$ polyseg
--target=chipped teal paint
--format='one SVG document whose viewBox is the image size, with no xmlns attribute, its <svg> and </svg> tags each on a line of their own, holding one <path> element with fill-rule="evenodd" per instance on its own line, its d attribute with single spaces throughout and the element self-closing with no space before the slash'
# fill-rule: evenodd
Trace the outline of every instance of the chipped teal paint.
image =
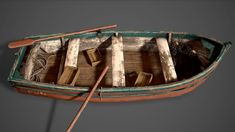
<svg viewBox="0 0 235 132">
<path fill-rule="evenodd" d="M 98 89 L 95 91 L 100 92 L 143 92 L 155 90 L 165 90 L 173 88 L 186 84 L 188 84 L 206 75 L 207 74 L 201 74 L 200 76 L 193 78 L 182 81 L 177 82 L 169 84 L 165 84 L 154 86 L 136 87 L 117 88 L 106 88 Z M 52 84 L 40 83 L 31 83 L 33 82 L 26 80 L 18 79 L 13 81 L 19 85 L 30 86 L 43 88 L 47 88 L 51 90 L 61 90 L 68 91 L 81 92 L 85 92 L 89 91 L 89 87 L 77 87 L 65 86 Z"/>
<path fill-rule="evenodd" d="M 97 92 L 107 93 L 110 92 L 143 92 L 155 90 L 165 90 L 177 87 L 183 85 L 188 84 L 207 75 L 214 70 L 217 65 L 221 60 L 225 53 L 229 48 L 231 45 L 231 43 L 226 43 L 224 44 L 218 41 L 204 37 L 199 36 L 191 34 L 179 33 L 173 33 L 173 38 L 197 39 L 200 38 L 207 40 L 209 40 L 214 43 L 220 44 L 222 48 L 219 55 L 215 58 L 214 62 L 206 69 L 202 72 L 188 79 L 168 84 L 164 84 L 152 86 L 138 87 L 113 88 L 107 88 L 97 89 Z M 18 56 L 17 54 L 16 60 L 14 64 L 17 67 L 13 67 L 9 76 L 8 80 L 12 83 L 16 84 L 17 85 L 32 87 L 43 88 L 50 90 L 62 90 L 66 91 L 83 92 L 87 92 L 89 88 L 90 87 L 77 87 L 63 86 L 52 84 L 40 83 L 36 83 L 31 81 L 25 80 L 22 77 L 19 73 L 19 69 L 20 65 L 22 62 L 26 49 L 26 47 L 20 49 Z M 103 36 L 111 36 L 113 33 L 117 32 L 121 33 L 124 37 L 165 37 L 167 36 L 167 32 L 150 32 L 146 31 L 142 32 L 132 31 L 107 31 L 102 33 Z M 96 33 L 87 33 L 85 34 L 69 36 L 65 38 L 92 38 L 97 37 Z M 30 37 L 34 39 L 50 36 L 52 35 L 40 35 L 42 36 L 38 36 Z M 205 45 L 209 48 L 211 48 L 209 43 Z"/>
<path fill-rule="evenodd" d="M 178 91 L 171 90 L 173 91 L 168 91 L 160 92 L 156 90 L 157 91 L 148 91 L 145 93 L 143 93 L 139 94 L 138 91 L 132 92 L 128 92 L 128 94 L 118 95 L 113 96 L 111 92 L 109 95 L 105 94 L 107 95 L 93 95 L 92 99 L 93 98 L 117 98 L 134 96 L 138 95 L 139 96 L 146 96 L 159 95 L 169 93 L 171 92 L 176 93 L 181 91 L 179 90 L 180 91 L 176 90 Z M 31 88 L 21 86 L 17 86 L 17 88 L 20 88 L 32 91 L 38 92 L 42 92 L 42 95 L 44 91 L 44 93 L 55 94 L 61 95 L 72 96 L 77 97 L 79 95 L 85 97 L 86 97 L 88 92 L 79 93 L 79 94 L 66 93 L 54 91 L 42 90 Z M 196 85 L 200 83 L 198 82 L 196 83 L 195 83 L 191 85 L 187 86 L 184 88 L 183 88 L 184 90 Z M 102 92 L 96 91 L 97 94 L 101 93 Z"/>
<path fill-rule="evenodd" d="M 17 53 L 15 53 L 16 57 L 14 64 L 10 72 L 8 79 L 8 81 L 12 81 L 14 78 L 18 78 L 23 79 L 22 75 L 21 77 L 20 75 L 19 68 L 21 64 L 25 54 L 27 48 L 25 47 L 22 48 L 21 47 Z"/>
</svg>

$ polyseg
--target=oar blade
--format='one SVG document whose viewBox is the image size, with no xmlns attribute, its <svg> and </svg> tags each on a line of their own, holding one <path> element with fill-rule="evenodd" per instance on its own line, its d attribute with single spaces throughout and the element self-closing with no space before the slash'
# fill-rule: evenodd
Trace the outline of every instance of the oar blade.
<svg viewBox="0 0 235 132">
<path fill-rule="evenodd" d="M 35 41 L 36 40 L 30 39 L 22 39 L 24 40 L 14 41 L 9 43 L 8 46 L 10 48 L 16 48 L 26 46 L 32 45 Z"/>
</svg>

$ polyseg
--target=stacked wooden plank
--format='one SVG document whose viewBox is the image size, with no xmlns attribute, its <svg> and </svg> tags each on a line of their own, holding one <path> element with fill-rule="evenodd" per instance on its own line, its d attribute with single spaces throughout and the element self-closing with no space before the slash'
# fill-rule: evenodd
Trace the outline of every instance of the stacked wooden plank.
<svg viewBox="0 0 235 132">
<path fill-rule="evenodd" d="M 79 71 L 77 63 L 78 61 L 79 48 L 80 42 L 80 38 L 75 38 L 77 39 L 70 39 L 68 43 L 67 53 L 66 54 L 66 59 L 65 59 L 63 71 L 57 82 L 57 84 L 65 85 L 70 84 L 72 86 L 74 86 L 79 75 Z M 62 62 L 61 64 L 63 64 Z"/>
</svg>

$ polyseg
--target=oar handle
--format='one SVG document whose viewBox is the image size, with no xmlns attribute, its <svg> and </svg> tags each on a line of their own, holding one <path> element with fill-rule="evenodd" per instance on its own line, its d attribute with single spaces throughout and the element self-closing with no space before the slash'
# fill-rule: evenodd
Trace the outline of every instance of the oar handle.
<svg viewBox="0 0 235 132">
<path fill-rule="evenodd" d="M 35 40 L 33 39 L 26 39 L 15 41 L 9 43 L 8 47 L 11 48 L 16 48 L 25 46 L 29 46 L 35 43 L 36 42 L 43 41 L 45 40 L 57 38 L 64 37 L 72 35 L 76 35 L 90 32 L 94 32 L 96 31 L 108 29 L 117 27 L 116 23 L 115 25 L 112 25 L 100 27 L 89 29 L 84 30 L 76 32 L 62 34 L 48 37 L 36 39 Z"/>
<path fill-rule="evenodd" d="M 70 124 L 67 130 L 67 132 L 71 132 L 72 129 L 78 119 L 82 112 L 85 108 L 90 99 L 98 86 L 102 79 L 103 79 L 109 68 L 109 66 L 106 66 L 102 72 L 100 76 L 93 87 L 91 91 L 88 95 L 86 99 L 85 100 L 85 101 L 80 108 L 73 120 Z"/>
</svg>

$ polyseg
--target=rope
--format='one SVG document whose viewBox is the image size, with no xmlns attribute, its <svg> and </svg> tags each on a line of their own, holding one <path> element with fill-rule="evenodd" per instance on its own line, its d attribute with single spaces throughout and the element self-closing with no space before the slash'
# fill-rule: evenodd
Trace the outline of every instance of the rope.
<svg viewBox="0 0 235 132">
<path fill-rule="evenodd" d="M 46 70 L 48 62 L 48 60 L 52 57 L 57 55 L 53 53 L 54 54 L 48 54 L 44 52 L 46 51 L 42 51 L 45 53 L 41 53 L 37 54 L 37 57 L 33 58 L 31 59 L 33 59 L 33 63 L 36 65 L 40 65 L 38 66 L 41 67 L 33 71 L 32 75 L 31 75 L 30 79 L 34 81 L 40 82 L 40 76 L 37 74 L 39 74 L 43 71 Z"/>
</svg>

